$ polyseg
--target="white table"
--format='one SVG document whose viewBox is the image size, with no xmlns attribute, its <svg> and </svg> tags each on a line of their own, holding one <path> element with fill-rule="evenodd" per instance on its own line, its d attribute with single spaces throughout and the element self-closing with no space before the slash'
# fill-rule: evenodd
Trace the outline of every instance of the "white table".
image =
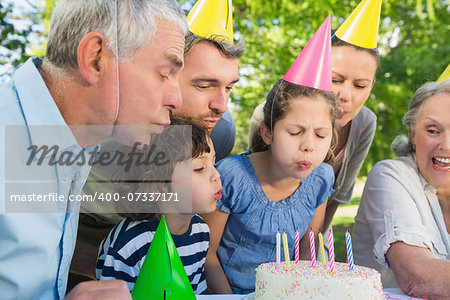
<svg viewBox="0 0 450 300">
<path fill-rule="evenodd" d="M 249 295 L 199 295 L 198 294 L 197 299 L 202 300 L 249 300 L 253 299 L 253 298 L 251 294 Z M 383 292 L 386 298 L 386 299 L 393 300 L 409 300 L 418 299 L 420 298 L 416 298 L 405 295 L 399 288 L 393 288 L 389 289 L 384 289 Z"/>
</svg>

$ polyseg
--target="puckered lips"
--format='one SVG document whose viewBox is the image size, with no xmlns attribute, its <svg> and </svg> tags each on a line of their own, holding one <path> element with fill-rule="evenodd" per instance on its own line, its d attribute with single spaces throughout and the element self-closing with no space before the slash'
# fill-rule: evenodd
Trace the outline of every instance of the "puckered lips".
<svg viewBox="0 0 450 300">
<path fill-rule="evenodd" d="M 449 172 L 450 172 L 450 157 L 444 157 L 436 156 L 432 158 L 433 166 L 434 169 L 438 171 Z"/>
<path fill-rule="evenodd" d="M 221 188 L 218 190 L 219 191 L 215 193 L 215 197 L 218 201 L 219 200 L 222 198 L 222 192 L 223 188 Z"/>
<path fill-rule="evenodd" d="M 312 165 L 313 164 L 309 161 L 305 160 L 301 161 L 300 160 L 297 164 L 300 169 L 305 170 L 309 169 Z"/>
</svg>

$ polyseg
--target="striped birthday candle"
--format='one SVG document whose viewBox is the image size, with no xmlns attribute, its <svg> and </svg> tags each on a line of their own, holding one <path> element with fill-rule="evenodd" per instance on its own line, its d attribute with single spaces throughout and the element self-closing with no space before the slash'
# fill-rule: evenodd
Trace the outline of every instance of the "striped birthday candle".
<svg viewBox="0 0 450 300">
<path fill-rule="evenodd" d="M 315 246 L 314 233 L 311 228 L 309 234 L 310 241 L 310 245 L 311 259 L 311 263 L 312 261 L 311 267 L 317 267 L 315 252 Z"/>
<path fill-rule="evenodd" d="M 325 253 L 324 248 L 323 236 L 321 232 L 318 233 L 319 241 L 319 246 L 321 257 L 321 262 L 325 263 L 326 261 Z"/>
<path fill-rule="evenodd" d="M 349 270 L 353 270 L 354 269 L 354 265 L 352 249 L 352 244 L 350 234 L 348 230 L 347 230 L 345 234 L 346 243 L 347 255 L 348 260 Z"/>
<path fill-rule="evenodd" d="M 277 231 L 276 236 L 276 265 L 278 266 L 280 265 L 281 257 L 281 236 L 279 232 L 280 231 Z"/>
<path fill-rule="evenodd" d="M 284 232 L 283 231 L 282 237 L 284 249 L 285 259 L 285 265 L 286 269 L 290 270 L 290 264 L 289 251 L 287 238 L 287 234 Z"/>
<path fill-rule="evenodd" d="M 295 262 L 297 265 L 299 262 L 299 234 L 298 229 L 295 233 Z"/>
<path fill-rule="evenodd" d="M 333 273 L 335 269 L 335 263 L 334 250 L 334 246 L 333 235 L 331 231 L 330 231 L 328 235 L 329 256 L 329 260 L 330 272 Z"/>
</svg>

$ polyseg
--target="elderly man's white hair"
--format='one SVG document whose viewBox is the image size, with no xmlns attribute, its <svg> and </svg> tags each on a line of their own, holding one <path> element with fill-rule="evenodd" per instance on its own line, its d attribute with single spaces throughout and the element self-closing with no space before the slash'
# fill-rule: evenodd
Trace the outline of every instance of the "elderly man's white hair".
<svg viewBox="0 0 450 300">
<path fill-rule="evenodd" d="M 52 15 L 46 56 L 45 60 L 58 69 L 63 70 L 73 70 L 77 68 L 77 49 L 80 41 L 88 32 L 99 32 L 106 36 L 108 49 L 121 61 L 131 60 L 136 50 L 148 44 L 155 35 L 157 19 L 170 21 L 186 35 L 188 28 L 186 18 L 184 13 L 175 0 L 60 0 L 54 10 Z"/>
</svg>

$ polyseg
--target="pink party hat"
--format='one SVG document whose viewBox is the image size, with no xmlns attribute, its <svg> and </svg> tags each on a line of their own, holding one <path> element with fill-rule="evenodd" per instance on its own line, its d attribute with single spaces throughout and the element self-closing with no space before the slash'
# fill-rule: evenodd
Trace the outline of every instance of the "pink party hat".
<svg viewBox="0 0 450 300">
<path fill-rule="evenodd" d="M 294 84 L 318 89 L 331 92 L 332 91 L 331 60 L 331 27 L 330 14 L 328 16 L 307 44 L 288 71 L 283 79 Z"/>
</svg>

